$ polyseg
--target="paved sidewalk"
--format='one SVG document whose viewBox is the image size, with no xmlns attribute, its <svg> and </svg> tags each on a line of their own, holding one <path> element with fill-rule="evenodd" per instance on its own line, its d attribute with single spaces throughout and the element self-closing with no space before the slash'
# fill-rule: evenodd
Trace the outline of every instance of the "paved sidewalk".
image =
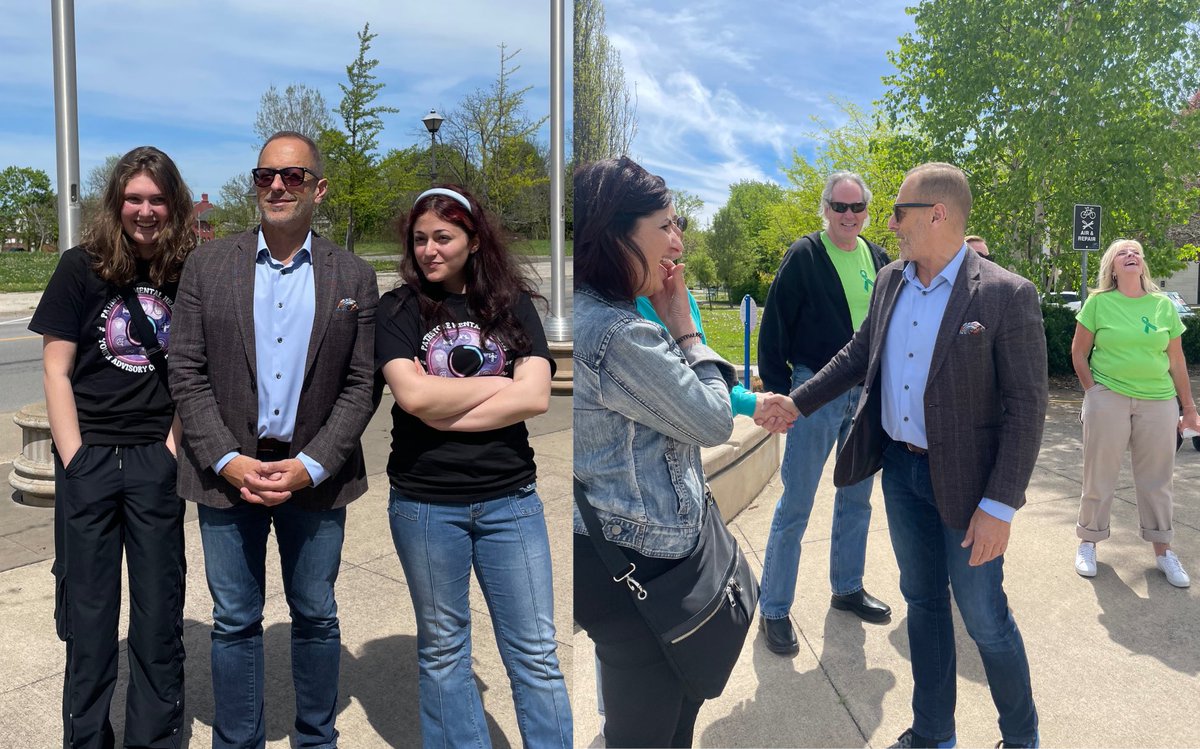
<svg viewBox="0 0 1200 749">
<path fill-rule="evenodd" d="M 363 437 L 371 489 L 349 506 L 342 566 L 337 587 L 342 634 L 341 687 L 337 723 L 343 747 L 419 747 L 416 632 L 411 603 L 391 540 L 387 519 L 386 460 L 390 443 L 389 401 L 384 402 Z M 0 502 L 0 594 L 0 738 L 0 746 L 39 749 L 61 745 L 60 706 L 64 651 L 53 627 L 51 510 L 13 505 L 6 484 Z M 539 468 L 539 490 L 546 508 L 556 580 L 555 616 L 561 665 L 571 685 L 572 663 L 570 600 L 570 536 L 571 398 L 553 397 L 550 412 L 528 422 Z M 186 669 L 186 746 L 207 747 L 211 742 L 212 703 L 208 654 L 211 608 L 194 508 L 190 506 L 185 531 L 188 571 L 184 638 L 188 657 Z M 265 632 L 268 748 L 288 747 L 294 700 L 290 674 L 288 615 L 280 584 L 277 554 L 269 552 Z M 495 747 L 519 746 L 521 742 L 507 677 L 499 656 L 487 609 L 477 585 L 472 583 L 474 667 Z M 112 712 L 120 746 L 126 672 L 123 652 Z M 11 415 L 0 414 L 0 447 L 11 447 Z M 9 454 L 0 455 L 0 480 L 7 480 Z M 129 602 L 125 599 L 121 626 L 122 650 Z M 18 556 L 13 546 L 41 561 Z"/>
<path fill-rule="evenodd" d="M 1006 588 L 1028 652 L 1044 747 L 1199 746 L 1200 644 L 1200 456 L 1187 441 L 1179 452 L 1175 478 L 1175 548 L 1195 581 L 1190 590 L 1173 589 L 1155 567 L 1150 544 L 1140 540 L 1127 457 L 1115 507 L 1112 538 L 1099 545 L 1099 576 L 1089 581 L 1074 573 L 1075 524 L 1080 488 L 1079 392 L 1053 391 L 1044 443 L 1025 506 L 1018 514 L 1006 560 Z M 726 692 L 701 710 L 695 736 L 697 747 L 880 747 L 890 745 L 910 724 L 911 676 L 904 611 L 877 478 L 866 571 L 866 588 L 893 606 L 892 621 L 876 626 L 829 607 L 828 557 L 833 491 L 830 460 L 805 538 L 793 617 L 801 642 L 801 653 L 790 659 L 771 654 L 755 626 Z M 978 654 L 957 617 L 958 673 L 957 735 L 960 747 L 993 746 L 1000 736 Z M 595 704 L 593 649 L 585 634 L 575 632 L 575 737 L 578 746 L 602 746 Z M 769 526 L 781 490 L 778 475 L 757 500 L 730 523 L 759 574 Z"/>
</svg>

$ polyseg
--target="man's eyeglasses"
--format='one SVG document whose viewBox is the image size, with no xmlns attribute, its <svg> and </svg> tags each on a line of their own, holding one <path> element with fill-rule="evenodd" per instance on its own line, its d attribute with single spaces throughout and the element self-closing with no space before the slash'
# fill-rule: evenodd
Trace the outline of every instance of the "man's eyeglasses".
<svg viewBox="0 0 1200 749">
<path fill-rule="evenodd" d="M 268 188 L 273 184 L 275 176 L 279 174 L 285 187 L 297 187 L 303 184 L 305 180 L 305 174 L 311 174 L 319 180 L 319 175 L 307 168 L 299 166 L 293 166 L 277 169 L 260 167 L 252 169 L 251 173 L 254 184 L 260 188 Z"/>
<path fill-rule="evenodd" d="M 897 203 L 893 205 L 892 213 L 897 224 L 903 220 L 904 213 L 904 209 L 909 208 L 917 208 L 932 207 L 937 204 L 921 202 L 907 202 L 903 203 Z"/>
<path fill-rule="evenodd" d="M 867 208 L 867 203 L 864 201 L 849 203 L 845 202 L 826 200 L 829 207 L 836 213 L 842 214 L 849 210 L 855 213 L 863 213 Z"/>
<path fill-rule="evenodd" d="M 681 215 L 667 220 L 668 222 L 675 225 L 681 233 L 686 231 L 689 223 L 687 217 Z"/>
</svg>

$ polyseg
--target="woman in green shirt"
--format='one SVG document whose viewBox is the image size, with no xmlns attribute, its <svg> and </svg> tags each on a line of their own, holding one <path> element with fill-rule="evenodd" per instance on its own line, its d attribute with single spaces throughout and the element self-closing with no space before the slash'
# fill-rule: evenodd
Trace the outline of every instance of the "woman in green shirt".
<svg viewBox="0 0 1200 749">
<path fill-rule="evenodd" d="M 1180 338 L 1184 327 L 1171 301 L 1158 292 L 1146 266 L 1140 242 L 1123 238 L 1112 243 L 1101 260 L 1097 288 L 1077 315 L 1077 324 L 1072 344 L 1072 362 L 1085 393 L 1083 407 L 1083 488 L 1076 532 L 1081 541 L 1075 559 L 1076 572 L 1088 578 L 1096 575 L 1096 543 L 1108 538 L 1111 505 L 1124 452 L 1130 450 L 1142 538 L 1153 544 L 1157 566 L 1175 587 L 1188 587 L 1190 579 L 1169 545 L 1172 539 L 1172 482 L 1177 430 L 1186 427 L 1200 431 L 1200 421 L 1192 394 Z"/>
<path fill-rule="evenodd" d="M 765 398 L 757 398 L 756 394 L 740 384 L 735 384 L 731 391 L 731 405 L 733 414 L 754 417 L 760 413 L 759 405 L 765 402 Z M 661 299 L 656 299 L 659 295 L 648 297 L 637 297 L 635 301 L 638 312 L 645 318 L 665 328 L 662 318 L 658 313 L 654 305 L 656 301 L 663 305 L 667 303 L 665 288 Z M 687 217 L 675 215 L 674 205 L 671 206 L 672 222 L 676 230 L 676 241 L 672 243 L 672 249 L 676 253 L 667 259 L 677 263 L 683 255 L 682 236 L 688 225 Z M 688 291 L 688 301 L 691 314 L 702 343 L 707 343 L 703 329 L 699 309 L 695 299 Z"/>
</svg>

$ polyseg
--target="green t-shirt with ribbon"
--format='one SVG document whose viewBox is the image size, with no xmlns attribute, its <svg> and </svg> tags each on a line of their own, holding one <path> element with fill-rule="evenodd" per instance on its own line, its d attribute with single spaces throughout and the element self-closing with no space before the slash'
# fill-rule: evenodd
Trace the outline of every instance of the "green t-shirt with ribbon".
<svg viewBox="0 0 1200 749">
<path fill-rule="evenodd" d="M 1166 351 L 1169 341 L 1180 336 L 1185 328 L 1173 303 L 1163 294 L 1149 293 L 1141 297 L 1131 298 L 1115 290 L 1091 294 L 1076 316 L 1076 320 L 1095 335 L 1090 361 L 1090 368 L 1096 381 L 1113 391 L 1129 397 L 1148 400 L 1169 400 L 1177 396 L 1169 371 L 1169 359 Z"/>
<path fill-rule="evenodd" d="M 865 319 L 869 310 L 870 300 L 876 278 L 876 271 L 872 257 L 866 243 L 861 237 L 857 238 L 857 245 L 855 250 L 847 252 L 837 247 L 828 236 L 827 232 L 822 231 L 820 237 L 835 268 L 841 281 L 849 308 L 853 330 L 857 330 Z"/>
</svg>

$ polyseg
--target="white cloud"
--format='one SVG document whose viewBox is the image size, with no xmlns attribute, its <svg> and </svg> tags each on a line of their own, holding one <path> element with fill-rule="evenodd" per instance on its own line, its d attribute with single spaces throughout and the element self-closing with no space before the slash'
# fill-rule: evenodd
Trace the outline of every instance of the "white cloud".
<svg viewBox="0 0 1200 749">
<path fill-rule="evenodd" d="M 673 187 L 695 193 L 704 199 L 706 220 L 726 201 L 729 184 L 745 179 L 785 181 L 780 167 L 790 164 L 794 149 L 811 150 L 815 116 L 826 125 L 837 126 L 843 117 L 831 97 L 847 100 L 868 109 L 883 94 L 882 76 L 892 71 L 885 52 L 896 46 L 896 38 L 913 25 L 903 11 L 905 0 L 862 0 L 853 7 L 827 0 L 802 5 L 775 1 L 742 6 L 721 0 L 661 0 L 653 4 L 634 0 L 607 0 L 606 9 L 608 35 L 621 54 L 628 84 L 636 88 L 639 124 L 632 155 L 666 178 Z"/>
<path fill-rule="evenodd" d="M 226 179 L 252 161 L 253 121 L 261 94 L 271 85 L 306 84 L 320 90 L 330 108 L 338 105 L 346 67 L 358 53 L 357 34 L 366 20 L 377 35 L 369 54 L 380 61 L 374 72 L 385 86 L 378 101 L 401 111 L 386 117 L 380 144 L 382 150 L 428 140 L 419 120 L 432 107 L 449 110 L 469 91 L 490 85 L 498 70 L 501 42 L 512 52 L 520 48 L 513 84 L 533 87 L 525 101 L 531 115 L 538 118 L 549 110 L 549 6 L 543 0 L 521 0 L 500 5 L 489 0 L 447 0 L 439 4 L 412 0 L 293 0 L 283 5 L 229 0 L 164 3 L 159 0 L 89 0 L 74 7 L 82 174 L 109 154 L 151 141 L 183 164 L 195 155 L 193 170 L 184 170 L 194 191 L 215 193 Z M 0 125 L 0 167 L 11 163 L 34 166 L 55 176 L 55 156 L 50 3 L 6 3 L 0 23 L 0 99 L 4 104 Z"/>
</svg>

